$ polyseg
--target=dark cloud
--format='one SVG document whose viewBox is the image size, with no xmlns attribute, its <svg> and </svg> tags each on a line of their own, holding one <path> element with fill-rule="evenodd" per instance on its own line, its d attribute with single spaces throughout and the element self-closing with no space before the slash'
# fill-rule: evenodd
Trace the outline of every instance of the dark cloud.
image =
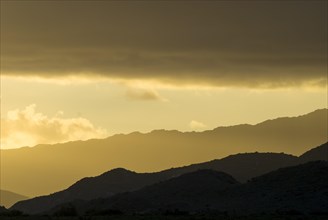
<svg viewBox="0 0 328 220">
<path fill-rule="evenodd" d="M 1 1 L 1 72 L 6 75 L 37 75 L 43 77 L 54 77 L 70 75 L 104 76 L 111 78 L 136 79 L 150 79 L 173 84 L 209 84 L 217 86 L 280 87 L 309 84 L 322 86 L 326 84 L 327 60 L 327 1 L 231 1 L 152 2 L 144 1 L 137 2 L 129 1 L 118 2 L 106 1 Z"/>
</svg>

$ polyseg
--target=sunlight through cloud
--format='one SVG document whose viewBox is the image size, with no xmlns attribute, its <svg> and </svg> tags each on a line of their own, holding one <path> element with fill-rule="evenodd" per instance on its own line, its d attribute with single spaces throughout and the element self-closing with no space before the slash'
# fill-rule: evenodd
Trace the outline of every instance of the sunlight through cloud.
<svg viewBox="0 0 328 220">
<path fill-rule="evenodd" d="M 76 118 L 62 118 L 63 112 L 59 111 L 54 117 L 50 117 L 41 113 L 36 111 L 36 105 L 33 104 L 26 107 L 22 110 L 18 109 L 9 111 L 6 118 L 1 118 L 1 148 L 13 148 L 25 146 L 33 146 L 39 144 L 49 144 L 65 142 L 77 140 L 85 140 L 95 138 L 105 138 L 107 135 L 107 130 L 93 125 L 88 119 L 80 117 Z"/>
</svg>

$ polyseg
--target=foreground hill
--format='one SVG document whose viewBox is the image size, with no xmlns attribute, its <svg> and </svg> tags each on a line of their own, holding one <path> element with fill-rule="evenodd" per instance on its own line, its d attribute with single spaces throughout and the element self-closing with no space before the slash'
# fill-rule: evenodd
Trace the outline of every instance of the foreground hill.
<svg viewBox="0 0 328 220">
<path fill-rule="evenodd" d="M 305 162 L 317 160 L 324 160 L 328 161 L 328 142 L 325 142 L 327 143 L 321 145 L 306 152 L 299 157 L 300 161 Z"/>
<path fill-rule="evenodd" d="M 327 213 L 328 207 L 328 161 L 315 161 L 292 167 L 283 168 L 253 179 L 239 189 L 235 191 L 235 196 L 232 200 L 240 198 L 238 206 L 239 209 L 244 209 L 245 212 L 252 209 L 255 213 L 261 211 L 268 212 L 277 210 L 284 211 L 297 211 L 303 213 L 319 213 L 323 212 Z M 246 202 L 247 198 L 252 204 Z"/>
<path fill-rule="evenodd" d="M 19 201 L 25 200 L 29 198 L 28 197 L 18 194 L 5 190 L 0 190 L 0 206 L 3 206 L 7 208 L 11 207 L 14 204 Z"/>
<path fill-rule="evenodd" d="M 0 215 L 4 213 L 8 212 L 8 211 L 5 207 L 1 206 L 0 207 Z"/>
<path fill-rule="evenodd" d="M 60 204 L 72 201 L 77 199 L 88 200 L 98 198 L 111 196 L 118 193 L 133 190 L 139 189 L 143 187 L 154 183 L 160 180 L 156 175 L 152 174 L 143 173 L 141 174 L 126 170 L 122 168 L 118 168 L 105 173 L 101 175 L 96 177 L 86 178 L 82 179 L 65 190 L 46 196 L 39 197 L 16 203 L 12 208 L 22 211 L 25 213 L 31 214 L 40 213 L 48 210 Z"/>
<path fill-rule="evenodd" d="M 86 203 L 80 202 L 72 203 L 80 213 L 94 212 L 95 213 L 107 210 L 121 210 L 125 212 L 161 212 L 169 210 L 177 210 L 189 212 L 193 212 L 214 210 L 222 212 L 235 213 L 237 209 L 239 215 L 250 214 L 285 212 L 289 212 L 310 214 L 319 213 L 327 213 L 328 207 L 328 162 L 324 161 L 317 161 L 292 167 L 284 168 L 277 170 L 256 178 L 244 184 L 239 184 L 229 175 L 215 171 L 206 170 L 202 170 L 180 176 L 142 189 L 134 192 L 121 194 L 105 199 L 94 200 Z"/>
<path fill-rule="evenodd" d="M 182 210 L 196 210 L 199 205 L 209 204 L 214 193 L 221 193 L 230 188 L 238 186 L 239 184 L 233 177 L 225 173 L 211 170 L 199 170 L 194 172 L 181 175 L 181 176 L 146 187 L 134 192 L 121 194 L 111 197 L 108 199 L 100 199 L 91 201 L 76 208 L 81 212 L 81 206 L 83 211 L 84 212 L 94 210 L 118 209 L 126 212 L 137 211 L 166 210 L 173 210 L 177 209 Z"/>
<path fill-rule="evenodd" d="M 322 109 L 299 117 L 281 118 L 266 121 L 256 125 L 239 125 L 227 127 L 220 127 L 213 130 L 201 132 L 186 132 L 157 130 L 146 134 L 136 133 L 125 135 L 117 135 L 101 140 L 79 141 L 53 145 L 41 145 L 31 148 L 26 148 L 7 150 L 1 150 L 1 174 L 2 172 L 1 187 L 33 196 L 48 194 L 66 188 L 74 182 L 86 176 L 92 176 L 117 167 L 123 167 L 140 172 L 152 172 L 166 169 L 172 167 L 177 167 L 211 160 L 242 152 L 284 152 L 297 155 L 309 149 L 309 146 L 316 146 L 327 141 L 327 109 Z M 39 185 L 40 181 L 44 183 Z"/>
<path fill-rule="evenodd" d="M 202 169 L 209 169 L 218 171 L 222 171 L 227 173 L 231 173 L 234 178 L 240 181 L 244 181 L 282 167 L 290 166 L 296 164 L 298 160 L 297 157 L 280 153 L 248 153 L 246 154 L 240 154 L 229 156 L 220 160 L 215 160 L 203 163 L 177 168 L 170 169 L 155 173 L 136 173 L 121 168 L 112 170 L 96 177 L 82 179 L 65 190 L 46 196 L 39 197 L 17 203 L 13 208 L 17 209 L 26 213 L 34 214 L 43 212 L 63 203 L 69 202 L 77 199 L 88 200 L 107 197 L 119 193 L 136 190 L 148 185 L 173 178 L 184 174 Z"/>
</svg>

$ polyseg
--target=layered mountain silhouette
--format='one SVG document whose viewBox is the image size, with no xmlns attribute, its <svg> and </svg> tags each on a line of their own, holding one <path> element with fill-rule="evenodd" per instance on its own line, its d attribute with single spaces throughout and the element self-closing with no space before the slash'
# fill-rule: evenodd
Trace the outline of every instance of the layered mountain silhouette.
<svg viewBox="0 0 328 220">
<path fill-rule="evenodd" d="M 28 197 L 12 192 L 5 190 L 0 190 L 0 206 L 3 206 L 8 208 L 10 207 L 17 202 L 20 201 L 28 199 Z"/>
<path fill-rule="evenodd" d="M 184 212 L 211 212 L 232 213 L 240 215 L 267 213 L 300 213 L 310 215 L 321 213 L 328 214 L 328 161 L 316 161 L 296 166 L 284 168 L 277 170 L 253 179 L 247 183 L 240 184 L 229 175 L 224 173 L 211 170 L 201 170 L 182 175 L 178 177 L 149 186 L 136 191 L 120 194 L 104 199 L 100 199 L 89 201 L 76 201 L 58 206 L 47 212 L 49 214 L 55 213 L 67 206 L 72 207 L 80 214 L 95 213 L 100 213 L 112 210 L 121 210 L 127 213 L 161 213 L 169 211 L 178 210 Z"/>
<path fill-rule="evenodd" d="M 184 132 L 159 130 L 144 134 L 136 132 L 126 135 L 115 135 L 106 139 L 99 140 L 77 141 L 63 144 L 47 145 L 39 145 L 34 147 L 6 150 L 1 150 L 2 173 L 1 186 L 12 191 L 19 192 L 27 195 L 34 196 L 49 194 L 68 187 L 74 182 L 86 176 L 94 176 L 105 171 L 118 167 L 122 167 L 140 172 L 154 172 L 167 169 L 171 167 L 179 167 L 189 164 L 193 164 L 216 159 L 243 152 L 283 152 L 290 154 L 298 155 L 310 149 L 309 146 L 317 146 L 327 141 L 327 109 L 321 109 L 300 117 L 282 118 L 266 121 L 256 125 L 239 125 L 227 127 L 219 127 L 213 130 L 201 132 Z M 248 178 L 248 174 L 242 178 L 242 170 L 237 178 L 234 172 L 230 172 L 237 180 L 244 180 Z"/>
<path fill-rule="evenodd" d="M 173 210 L 177 209 L 184 210 L 197 210 L 197 206 L 201 204 L 208 204 L 214 193 L 220 193 L 237 186 L 241 184 L 228 174 L 221 172 L 210 170 L 199 170 L 189 173 L 146 187 L 134 192 L 121 194 L 105 199 L 99 199 L 84 203 L 78 202 L 75 205 L 79 212 L 82 213 L 93 211 L 111 209 L 115 210 L 116 209 L 123 210 L 126 212 L 131 212 L 138 211 L 142 212 L 156 210 Z M 54 208 L 51 212 L 55 211 L 61 206 Z"/>
<path fill-rule="evenodd" d="M 231 174 L 236 181 L 243 182 L 277 169 L 302 163 L 307 156 L 311 151 L 311 155 L 318 155 L 310 157 L 313 161 L 317 160 L 321 160 L 321 155 L 317 151 L 321 152 L 324 149 L 328 150 L 328 142 L 298 157 L 293 156 L 280 153 L 251 153 L 232 155 L 222 159 L 183 167 L 170 169 L 155 173 L 138 173 L 126 170 L 121 168 L 112 170 L 96 177 L 85 178 L 77 182 L 67 189 L 50 195 L 19 202 L 12 207 L 29 214 L 41 213 L 53 208 L 63 203 L 67 203 L 76 200 L 90 200 L 98 198 L 105 198 L 120 193 L 137 190 L 147 186 L 171 179 L 192 172 L 200 170 L 206 170 L 219 171 Z"/>
<path fill-rule="evenodd" d="M 233 212 L 237 209 L 239 214 L 248 214 L 265 212 L 268 213 L 294 211 L 307 214 L 328 212 L 328 161 L 316 161 L 292 167 L 283 168 L 253 179 L 246 184 L 240 184 L 229 175 L 224 173 L 210 170 L 201 170 L 174 178 L 133 192 L 121 194 L 105 199 L 94 200 L 86 203 L 72 203 L 80 213 L 84 213 L 88 211 L 113 210 L 123 210 L 127 212 L 148 212 L 169 210 L 196 211 L 200 211 L 217 210 L 223 212 Z"/>
<path fill-rule="evenodd" d="M 96 177 L 86 178 L 82 179 L 65 190 L 52 194 L 48 196 L 36 197 L 36 198 L 20 202 L 13 206 L 13 210 L 14 209 L 20 210 L 26 213 L 32 214 L 41 212 L 45 211 L 62 203 L 68 202 L 76 199 L 89 200 L 102 197 L 106 197 L 114 195 L 118 193 L 123 192 L 139 189 L 147 185 L 152 184 L 163 179 L 153 174 L 146 174 L 148 173 L 141 174 L 126 170 L 122 168 L 118 168 L 105 173 L 101 175 Z"/>
</svg>

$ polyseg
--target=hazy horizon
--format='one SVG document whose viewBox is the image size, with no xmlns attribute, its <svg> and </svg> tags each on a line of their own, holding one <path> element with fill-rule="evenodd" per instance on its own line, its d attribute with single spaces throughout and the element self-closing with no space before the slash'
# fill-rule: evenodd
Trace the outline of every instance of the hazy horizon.
<svg viewBox="0 0 328 220">
<path fill-rule="evenodd" d="M 124 133 L 121 133 L 107 134 L 107 136 L 96 138 L 92 138 L 83 140 L 83 141 L 95 139 L 104 139 L 112 137 L 116 135 L 128 135 L 134 133 L 148 134 L 153 132 L 156 131 L 163 131 L 161 130 L 168 131 L 176 131 L 184 133 L 187 132 L 200 132 L 209 131 L 217 128 L 224 127 L 231 127 L 241 125 L 255 125 L 268 121 L 276 119 L 285 118 L 292 118 L 297 117 L 311 113 L 317 111 L 324 110 L 328 110 L 327 108 L 322 108 L 324 109 L 316 109 L 310 112 L 305 113 L 307 114 L 298 115 L 290 116 L 292 115 L 286 116 L 287 115 L 274 118 L 270 118 L 265 120 L 254 123 L 241 123 L 228 125 L 220 126 L 216 126 L 212 128 L 204 128 L 204 130 L 188 130 L 182 131 L 184 130 L 170 129 L 155 129 L 147 131 L 132 131 Z M 28 146 L 21 146 L 11 147 L 1 146 L 0 149 L 4 150 L 7 149 L 14 149 L 28 147 L 34 147 L 38 145 L 44 145 L 51 144 L 49 145 L 68 143 L 74 141 L 80 141 L 78 140 L 71 140 L 69 141 L 60 142 L 52 143 L 37 143 L 36 145 Z"/>
</svg>

